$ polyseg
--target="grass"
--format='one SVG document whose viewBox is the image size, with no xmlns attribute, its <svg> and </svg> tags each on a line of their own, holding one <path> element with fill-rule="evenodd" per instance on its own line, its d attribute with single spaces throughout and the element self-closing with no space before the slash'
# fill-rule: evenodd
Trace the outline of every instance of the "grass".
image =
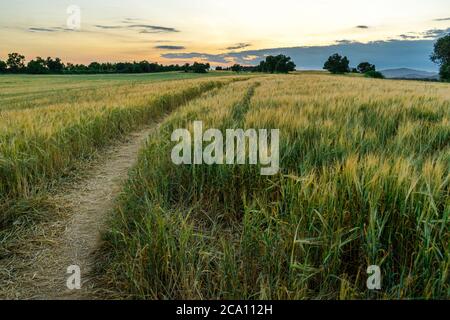
<svg viewBox="0 0 450 320">
<path fill-rule="evenodd" d="M 78 161 L 90 158 L 99 149 L 109 144 L 114 140 L 140 127 L 156 121 L 169 112 L 204 92 L 233 81 L 232 77 L 215 77 L 215 74 L 205 77 L 175 73 L 164 75 L 84 76 L 46 76 L 40 77 L 18 76 L 0 76 L 0 83 L 9 85 L 0 87 L 0 165 L 0 228 L 7 228 L 17 217 L 39 210 L 39 198 L 59 179 L 67 175 Z M 164 79 L 173 81 L 160 81 Z"/>
<path fill-rule="evenodd" d="M 143 150 L 121 197 L 107 233 L 105 249 L 111 256 L 104 271 L 111 282 L 136 298 L 157 299 L 448 299 L 450 185 L 450 90 L 446 84 L 393 81 L 313 74 L 278 75 L 241 82 L 210 91 L 174 112 L 162 125 Z M 259 176 L 259 167 L 250 165 L 176 166 L 169 160 L 173 145 L 169 138 L 174 129 L 190 128 L 194 120 L 203 120 L 205 128 L 279 128 L 281 133 L 281 173 L 271 177 Z M 379 265 L 382 271 L 382 291 L 369 291 L 366 287 L 368 265 Z"/>
</svg>

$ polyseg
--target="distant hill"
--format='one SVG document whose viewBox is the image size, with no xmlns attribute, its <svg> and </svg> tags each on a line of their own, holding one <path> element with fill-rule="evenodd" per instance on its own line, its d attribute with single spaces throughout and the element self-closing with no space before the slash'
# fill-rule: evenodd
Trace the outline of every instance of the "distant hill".
<svg viewBox="0 0 450 320">
<path fill-rule="evenodd" d="M 397 69 L 389 69 L 380 71 L 386 78 L 399 79 L 427 79 L 431 80 L 433 79 L 438 80 L 440 76 L 436 73 L 418 70 L 406 68 L 399 68 Z"/>
</svg>

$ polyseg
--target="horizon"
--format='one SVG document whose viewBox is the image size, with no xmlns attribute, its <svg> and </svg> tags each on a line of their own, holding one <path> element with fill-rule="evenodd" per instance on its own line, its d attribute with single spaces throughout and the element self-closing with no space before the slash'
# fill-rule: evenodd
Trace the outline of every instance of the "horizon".
<svg viewBox="0 0 450 320">
<path fill-rule="evenodd" d="M 235 1 L 209 1 L 201 0 L 185 3 L 180 0 L 158 1 L 121 0 L 109 1 L 101 0 L 94 3 L 85 0 L 73 1 L 27 1 L 22 0 L 9 4 L 0 4 L 0 35 L 3 39 L 0 45 L 0 59 L 4 59 L 9 52 L 18 52 L 26 56 L 28 61 L 38 56 L 60 57 L 66 63 L 114 62 L 148 60 L 166 65 L 208 61 L 213 66 L 229 66 L 235 63 L 246 65 L 255 65 L 266 56 L 281 53 L 292 57 L 299 70 L 320 70 L 326 57 L 336 52 L 349 57 L 352 66 L 366 60 L 376 65 L 378 69 L 407 68 L 436 72 L 438 67 L 428 59 L 436 39 L 450 32 L 450 13 L 444 0 L 434 0 L 428 3 L 401 0 L 394 4 L 384 0 L 375 3 L 347 0 L 336 3 L 326 0 L 317 2 L 284 0 L 274 9 L 269 1 L 247 1 L 244 5 Z M 67 8 L 71 5 L 77 5 L 81 11 L 80 29 L 75 30 L 67 28 L 68 13 Z M 369 15 L 360 14 L 362 7 Z"/>
</svg>

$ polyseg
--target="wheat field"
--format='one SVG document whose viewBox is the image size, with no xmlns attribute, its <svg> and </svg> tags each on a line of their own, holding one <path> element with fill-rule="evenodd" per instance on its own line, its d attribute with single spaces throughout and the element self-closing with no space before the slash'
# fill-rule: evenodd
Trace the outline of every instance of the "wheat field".
<svg viewBox="0 0 450 320">
<path fill-rule="evenodd" d="M 13 227 L 19 218 L 39 214 L 51 214 L 45 195 L 73 172 L 81 170 L 78 164 L 139 128 L 161 122 L 139 153 L 139 160 L 130 173 L 104 231 L 102 249 L 103 258 L 97 271 L 109 286 L 126 297 L 145 299 L 445 299 L 450 296 L 448 281 L 449 262 L 450 166 L 450 86 L 444 83 L 384 80 L 301 72 L 287 75 L 255 75 L 200 77 L 170 75 L 153 79 L 149 76 L 73 77 L 0 77 L 0 247 L 7 241 L 4 231 Z M 175 165 L 171 159 L 171 135 L 175 129 L 186 128 L 193 132 L 193 121 L 203 121 L 205 128 L 280 129 L 280 172 L 272 176 L 261 176 L 259 165 Z M 382 290 L 367 290 L 367 266 L 378 265 L 382 271 Z"/>
<path fill-rule="evenodd" d="M 96 151 L 132 131 L 156 121 L 171 110 L 203 92 L 224 84 L 234 79 L 225 77 L 178 80 L 187 77 L 183 74 L 173 74 L 171 78 L 166 76 L 170 81 L 164 81 L 161 77 L 154 79 L 150 76 L 125 76 L 116 78 L 107 76 L 76 77 L 48 76 L 37 78 L 22 78 L 15 76 L 0 77 L 1 88 L 0 93 L 0 226 L 8 226 L 19 216 L 27 214 L 40 206 L 41 195 L 59 179 L 74 170 L 74 165 L 81 160 L 91 158 Z"/>
<path fill-rule="evenodd" d="M 146 145 L 119 201 L 104 248 L 111 256 L 105 272 L 123 290 L 138 298 L 165 299 L 408 299 L 448 298 L 449 240 L 450 91 L 448 85 L 417 82 L 392 81 L 309 74 L 269 76 L 236 83 L 209 92 L 172 113 Z M 260 176 L 258 167 L 247 165 L 194 165 L 176 166 L 170 161 L 171 133 L 178 128 L 191 128 L 194 120 L 202 120 L 206 128 L 280 128 L 281 173 L 271 177 Z M 383 275 L 381 291 L 369 291 L 366 287 L 366 268 L 371 265 L 379 265 Z"/>
</svg>

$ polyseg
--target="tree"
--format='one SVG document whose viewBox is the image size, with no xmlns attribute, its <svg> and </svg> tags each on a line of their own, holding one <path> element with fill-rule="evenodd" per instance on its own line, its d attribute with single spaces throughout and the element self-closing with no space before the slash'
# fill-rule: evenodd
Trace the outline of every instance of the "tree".
<svg viewBox="0 0 450 320">
<path fill-rule="evenodd" d="M 265 61 L 261 61 L 258 67 L 254 68 L 254 71 L 258 72 L 279 73 L 287 73 L 291 71 L 295 71 L 296 64 L 292 61 L 290 57 L 281 54 L 276 56 L 267 56 Z"/>
<path fill-rule="evenodd" d="M 440 76 L 442 80 L 449 81 L 450 79 L 450 64 L 444 64 L 446 65 L 442 65 L 440 69 Z"/>
<path fill-rule="evenodd" d="M 17 53 L 10 53 L 9 55 L 8 53 L 8 58 L 6 63 L 8 67 L 10 72 L 17 73 L 21 72 L 25 70 L 25 58 L 24 56 Z"/>
<path fill-rule="evenodd" d="M 133 61 L 132 68 L 132 73 L 141 73 L 143 72 L 142 65 L 140 63 L 134 62 Z"/>
<path fill-rule="evenodd" d="M 210 68 L 210 64 L 208 63 L 205 64 L 201 63 L 194 62 L 194 63 L 191 68 L 191 70 L 195 73 L 207 73 L 207 72 Z"/>
<path fill-rule="evenodd" d="M 151 65 L 148 61 L 144 60 L 144 61 L 139 62 L 141 72 L 145 73 L 149 73 L 151 70 Z"/>
<path fill-rule="evenodd" d="M 64 69 L 64 65 L 61 60 L 60 58 L 55 58 L 54 60 L 50 57 L 48 57 L 46 61 L 46 65 L 50 73 L 62 73 Z"/>
<path fill-rule="evenodd" d="M 296 66 L 291 60 L 291 58 L 284 55 L 279 55 L 275 57 L 276 59 L 276 63 L 274 72 L 279 73 L 287 73 L 291 71 L 294 71 Z"/>
<path fill-rule="evenodd" d="M 334 74 L 339 74 L 346 73 L 350 71 L 349 65 L 349 61 L 347 57 L 343 57 L 336 53 L 336 54 L 333 55 L 329 57 L 329 58 L 325 63 L 323 69 L 327 70 Z"/>
<path fill-rule="evenodd" d="M 214 69 L 217 71 L 222 71 L 223 69 L 223 67 L 219 66 L 218 66 Z"/>
<path fill-rule="evenodd" d="M 366 73 L 370 71 L 376 71 L 376 69 L 375 65 L 371 64 L 368 62 L 362 62 L 357 66 L 357 70 L 361 73 Z"/>
<path fill-rule="evenodd" d="M 27 73 L 34 74 L 43 74 L 48 73 L 48 69 L 46 64 L 46 60 L 42 59 L 41 57 L 37 57 L 35 60 L 31 60 L 27 65 Z"/>
<path fill-rule="evenodd" d="M 439 39 L 438 39 L 434 46 L 434 51 L 431 57 L 432 61 L 440 66 L 440 75 L 442 80 L 450 80 L 450 34 L 449 34 Z"/>
<path fill-rule="evenodd" d="M 373 70 L 372 70 L 365 72 L 364 75 L 369 78 L 385 79 L 383 78 L 385 78 L 383 74 L 380 72 Z"/>
<path fill-rule="evenodd" d="M 266 63 L 265 61 L 261 61 L 259 65 L 259 66 L 256 67 L 255 71 L 258 72 L 267 72 L 267 68 Z"/>
<path fill-rule="evenodd" d="M 1 60 L 0 61 L 0 73 L 5 73 L 7 70 L 7 66 L 6 62 L 5 62 Z"/>
<path fill-rule="evenodd" d="M 233 72 L 237 72 L 238 73 L 242 71 L 242 66 L 238 64 L 234 64 L 231 68 L 231 69 Z"/>
<path fill-rule="evenodd" d="M 101 71 L 101 64 L 97 62 L 93 62 L 89 64 L 88 67 L 90 73 L 100 73 Z"/>
<path fill-rule="evenodd" d="M 182 68 L 184 72 L 187 72 L 185 73 L 189 72 L 190 68 L 191 68 L 189 63 L 185 63 Z"/>
<path fill-rule="evenodd" d="M 116 69 L 118 73 L 131 73 L 133 69 L 133 64 L 124 62 L 126 63 L 117 63 L 116 65 Z"/>
</svg>

